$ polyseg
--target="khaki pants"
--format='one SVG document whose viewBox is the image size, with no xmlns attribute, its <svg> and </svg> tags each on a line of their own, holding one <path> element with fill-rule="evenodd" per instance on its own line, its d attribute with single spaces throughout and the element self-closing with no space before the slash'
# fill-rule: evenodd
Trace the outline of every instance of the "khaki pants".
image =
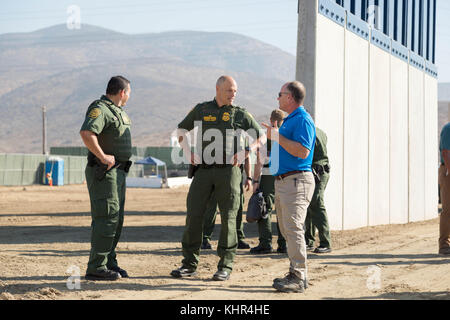
<svg viewBox="0 0 450 320">
<path fill-rule="evenodd" d="M 450 247 L 450 174 L 446 177 L 446 169 L 444 165 L 441 165 L 439 169 L 439 177 L 440 193 L 442 205 L 442 211 L 440 217 L 440 230 L 439 245 L 439 249 L 445 249 Z"/>
<path fill-rule="evenodd" d="M 313 195 L 315 187 L 314 175 L 310 172 L 305 172 L 286 177 L 284 180 L 275 180 L 275 205 L 277 209 L 277 215 L 281 232 L 287 243 L 287 251 L 290 262 L 290 271 L 302 279 L 306 279 L 307 275 L 307 270 L 306 263 L 307 257 L 304 225 L 307 213 L 307 210 Z"/>
</svg>

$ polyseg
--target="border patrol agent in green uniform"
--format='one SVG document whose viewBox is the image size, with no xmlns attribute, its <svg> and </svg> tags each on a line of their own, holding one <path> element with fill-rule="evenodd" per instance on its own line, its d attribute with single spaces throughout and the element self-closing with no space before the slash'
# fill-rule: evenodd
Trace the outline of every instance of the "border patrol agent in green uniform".
<svg viewBox="0 0 450 320">
<path fill-rule="evenodd" d="M 267 219 L 261 219 L 257 222 L 259 235 L 259 242 L 258 246 L 251 248 L 250 253 L 255 254 L 268 254 L 273 252 L 272 245 L 272 221 L 271 217 L 275 201 L 275 177 L 270 174 L 269 169 L 269 164 L 264 164 L 265 160 L 260 158 L 260 154 L 259 152 L 257 162 L 255 169 L 253 183 L 254 190 L 253 191 L 255 194 L 258 190 L 262 191 L 268 214 Z M 284 118 L 284 114 L 281 110 L 277 109 L 272 112 L 270 119 L 271 125 L 281 127 Z M 286 253 L 286 241 L 282 235 L 277 220 L 277 225 L 278 237 L 277 242 L 278 246 L 277 251 L 279 253 Z M 267 148 L 267 155 L 266 159 L 270 159 L 271 141 L 268 139 Z"/>
<path fill-rule="evenodd" d="M 217 251 L 220 258 L 218 265 L 218 270 L 212 278 L 217 281 L 223 281 L 228 280 L 232 270 L 238 242 L 236 230 L 236 218 L 240 202 L 241 169 L 239 167 L 244 161 L 247 152 L 244 148 L 236 153 L 234 139 L 227 139 L 230 133 L 234 138 L 237 129 L 248 132 L 251 128 L 258 137 L 257 141 L 250 146 L 250 150 L 254 150 L 265 137 L 260 126 L 248 112 L 241 108 L 232 105 L 237 91 L 237 85 L 233 78 L 222 75 L 216 83 L 216 98 L 212 101 L 203 103 L 196 106 L 179 125 L 179 139 L 185 155 L 190 160 L 191 164 L 197 164 L 198 168 L 191 184 L 187 198 L 187 213 L 185 229 L 182 240 L 182 250 L 184 258 L 180 268 L 172 271 L 171 275 L 176 278 L 186 277 L 196 275 L 196 270 L 198 266 L 200 250 L 202 242 L 204 217 L 207 204 L 213 191 L 217 200 L 221 216 L 221 231 Z M 188 144 L 187 133 L 197 127 L 201 127 L 199 134 L 202 138 L 201 144 L 202 157 L 192 152 Z M 217 145 L 217 141 L 211 144 L 208 140 L 208 136 L 214 133 L 220 133 L 215 138 L 224 140 L 220 148 L 213 148 L 215 162 L 211 163 L 208 155 L 211 145 Z M 231 154 L 232 162 L 227 158 Z M 230 140 L 234 146 L 230 147 Z"/>
<path fill-rule="evenodd" d="M 85 120 L 81 128 L 80 134 L 86 146 L 89 150 L 88 157 L 88 164 L 85 171 L 87 185 L 90 197 L 92 222 L 91 227 L 91 250 L 85 278 L 89 280 L 116 280 L 122 277 L 128 277 L 127 272 L 118 266 L 115 249 L 121 234 L 124 218 L 124 209 L 126 189 L 126 176 L 131 164 L 129 160 L 132 154 L 132 148 L 130 127 L 131 123 L 130 119 L 122 108 L 126 104 L 131 90 L 129 81 L 121 76 L 116 76 L 109 81 L 106 94 L 91 104 L 87 111 Z"/>
<path fill-rule="evenodd" d="M 324 194 L 330 175 L 330 168 L 327 153 L 327 137 L 324 131 L 316 127 L 316 142 L 314 151 L 312 167 L 316 182 L 315 189 L 310 205 L 309 205 L 305 222 L 305 238 L 308 251 L 314 250 L 314 253 L 327 253 L 331 252 L 331 237 L 327 214 L 324 202 Z M 320 241 L 320 246 L 314 249 L 315 234 L 317 228 Z"/>
</svg>

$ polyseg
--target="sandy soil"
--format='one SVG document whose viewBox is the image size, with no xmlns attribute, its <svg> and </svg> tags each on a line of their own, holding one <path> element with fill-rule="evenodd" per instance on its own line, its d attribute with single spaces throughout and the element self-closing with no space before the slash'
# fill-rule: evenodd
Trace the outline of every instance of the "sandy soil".
<svg viewBox="0 0 450 320">
<path fill-rule="evenodd" d="M 254 300 L 367 299 L 450 299 L 450 257 L 438 256 L 437 251 L 438 219 L 404 225 L 378 226 L 349 231 L 332 232 L 334 251 L 326 255 L 310 254 L 308 258 L 309 278 L 309 288 L 305 294 L 288 294 L 278 293 L 271 287 L 273 279 L 284 275 L 288 269 L 288 260 L 286 255 L 274 253 L 269 255 L 259 256 L 250 255 L 248 250 L 239 250 L 230 281 L 220 283 L 210 280 L 217 266 L 218 258 L 214 250 L 205 251 L 201 257 L 198 277 L 185 280 L 175 279 L 169 276 L 170 271 L 179 266 L 182 258 L 180 241 L 184 225 L 187 188 L 168 190 L 128 189 L 127 196 L 125 226 L 118 248 L 118 259 L 121 266 L 129 272 L 132 278 L 111 282 L 95 282 L 83 280 L 90 247 L 90 219 L 88 195 L 84 185 L 58 187 L 38 186 L 16 187 L 0 187 L 0 299 L 54 299 L 58 300 L 73 299 L 80 300 L 91 299 L 208 300 Z M 258 244 L 257 227 L 253 224 L 245 224 L 245 230 L 248 242 L 253 246 Z M 74 288 L 70 276 L 76 276 L 77 268 L 81 273 L 80 289 Z M 216 248 L 220 225 L 218 218 L 212 244 Z M 276 236 L 272 242 L 276 249 Z"/>
</svg>

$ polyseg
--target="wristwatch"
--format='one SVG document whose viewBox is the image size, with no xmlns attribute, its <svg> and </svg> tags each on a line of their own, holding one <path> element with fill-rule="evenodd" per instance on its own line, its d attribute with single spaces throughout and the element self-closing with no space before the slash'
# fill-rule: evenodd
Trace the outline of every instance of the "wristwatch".
<svg viewBox="0 0 450 320">
<path fill-rule="evenodd" d="M 253 181 L 254 180 L 250 177 L 247 177 L 247 180 Z"/>
</svg>

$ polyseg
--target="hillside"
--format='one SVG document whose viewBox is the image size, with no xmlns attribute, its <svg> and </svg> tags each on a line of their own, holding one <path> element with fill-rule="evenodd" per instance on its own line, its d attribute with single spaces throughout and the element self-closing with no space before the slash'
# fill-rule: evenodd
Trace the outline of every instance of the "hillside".
<svg viewBox="0 0 450 320">
<path fill-rule="evenodd" d="M 133 123 L 134 145 L 167 145 L 170 133 L 195 104 L 213 98 L 215 81 L 221 74 L 231 74 L 238 81 L 239 91 L 236 103 L 245 107 L 256 116 L 266 115 L 277 106 L 276 95 L 281 85 L 295 76 L 295 57 L 279 49 L 251 38 L 232 33 L 176 32 L 140 35 L 127 35 L 92 26 L 83 25 L 80 30 L 68 30 L 64 24 L 30 33 L 0 35 L 0 79 L 4 85 L 0 89 L 5 120 L 0 125 L 0 133 L 4 139 L 0 143 L 0 152 L 40 152 L 42 131 L 41 106 L 46 105 L 48 120 L 48 144 L 52 146 L 75 145 L 82 144 L 78 134 L 88 104 L 104 93 L 107 81 L 112 75 L 122 74 L 132 81 L 132 96 L 126 108 Z"/>
</svg>

